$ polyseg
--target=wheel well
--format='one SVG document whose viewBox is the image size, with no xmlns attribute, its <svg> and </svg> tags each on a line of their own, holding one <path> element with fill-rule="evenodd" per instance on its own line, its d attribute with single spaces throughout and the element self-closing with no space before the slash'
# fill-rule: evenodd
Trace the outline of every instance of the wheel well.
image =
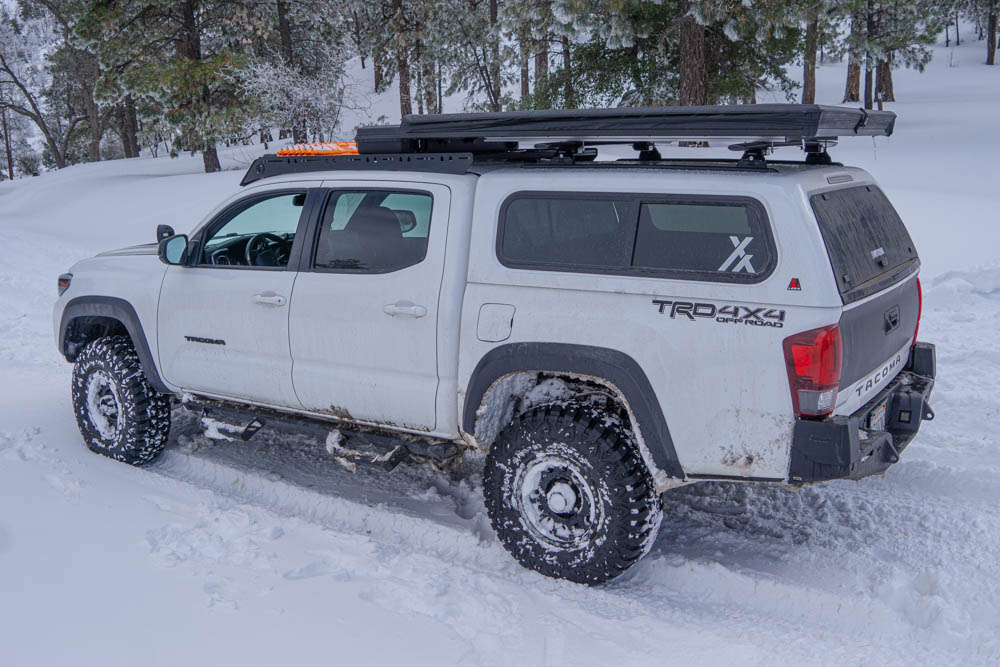
<svg viewBox="0 0 1000 667">
<path fill-rule="evenodd" d="M 73 318 L 66 326 L 65 334 L 63 338 L 62 352 L 68 361 L 74 361 L 84 347 L 89 343 L 99 338 L 115 335 L 123 335 L 129 337 L 128 331 L 124 323 L 117 319 L 105 316 L 94 316 L 88 315 Z"/>
<path fill-rule="evenodd" d="M 611 419 L 618 421 L 628 427 L 634 438 L 642 457 L 659 489 L 664 490 L 684 482 L 669 475 L 657 464 L 645 443 L 635 415 L 624 394 L 617 386 L 602 378 L 569 372 L 522 371 L 507 374 L 496 380 L 486 391 L 475 414 L 474 432 L 466 435 L 473 445 L 485 451 L 490 449 L 501 431 L 519 415 L 537 407 L 571 401 L 589 404 L 599 408 Z"/>
<path fill-rule="evenodd" d="M 616 397 L 619 405 L 627 412 L 632 433 L 659 486 L 665 488 L 687 478 L 676 453 L 667 423 L 653 387 L 641 366 L 629 355 L 619 350 L 577 344 L 522 341 L 494 347 L 482 356 L 474 368 L 465 391 L 462 412 L 462 434 L 472 445 L 483 446 L 478 441 L 480 435 L 487 448 L 504 424 L 505 418 L 512 416 L 514 407 L 504 396 L 522 396 L 539 382 L 533 378 L 541 376 L 542 382 L 548 377 L 569 378 L 574 386 L 595 384 Z M 480 426 L 480 415 L 487 418 Z M 526 382 L 530 385 L 526 388 L 519 386 Z"/>
</svg>

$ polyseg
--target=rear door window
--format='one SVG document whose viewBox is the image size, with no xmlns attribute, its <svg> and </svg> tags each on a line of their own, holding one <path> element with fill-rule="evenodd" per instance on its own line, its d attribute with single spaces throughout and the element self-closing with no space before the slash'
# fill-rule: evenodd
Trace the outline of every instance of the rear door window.
<svg viewBox="0 0 1000 667">
<path fill-rule="evenodd" d="M 324 210 L 313 262 L 314 268 L 321 271 L 364 273 L 389 273 L 407 268 L 423 261 L 427 252 L 433 198 L 429 193 L 376 190 L 357 191 L 332 191 Z"/>
<path fill-rule="evenodd" d="M 811 201 L 844 302 L 850 303 L 881 290 L 909 274 L 908 268 L 917 264 L 918 255 L 905 225 L 889 201 L 880 189 L 872 185 L 851 187 L 813 195 Z"/>
</svg>

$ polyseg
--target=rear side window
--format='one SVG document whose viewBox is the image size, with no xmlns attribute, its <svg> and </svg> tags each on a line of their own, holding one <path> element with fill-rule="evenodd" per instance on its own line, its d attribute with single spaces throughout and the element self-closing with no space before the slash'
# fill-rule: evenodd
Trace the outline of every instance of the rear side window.
<svg viewBox="0 0 1000 667">
<path fill-rule="evenodd" d="M 594 195 L 575 193 L 521 193 L 509 198 L 502 209 L 498 243 L 498 256 L 505 265 L 516 268 L 607 273 L 730 282 L 759 282 L 772 271 L 775 256 L 773 242 L 763 206 L 749 198 L 716 196 Z"/>
<path fill-rule="evenodd" d="M 516 263 L 547 265 L 615 268 L 628 264 L 634 227 L 629 210 L 631 202 L 604 198 L 587 198 L 573 199 L 545 196 L 524 196 L 510 201 L 505 210 L 503 234 L 501 240 L 501 255 Z"/>
<path fill-rule="evenodd" d="M 900 271 L 919 257 L 908 232 L 896 211 L 879 188 L 869 185 L 836 190 L 812 196 L 811 201 L 844 302 L 849 303 L 886 288 L 890 282 L 902 279 L 910 271 Z"/>
<path fill-rule="evenodd" d="M 756 211 L 749 202 L 704 201 L 696 203 L 645 203 L 641 204 L 633 261 L 633 267 L 671 271 L 691 271 L 710 276 L 720 274 L 743 276 L 757 276 L 770 268 L 771 253 Z"/>
</svg>

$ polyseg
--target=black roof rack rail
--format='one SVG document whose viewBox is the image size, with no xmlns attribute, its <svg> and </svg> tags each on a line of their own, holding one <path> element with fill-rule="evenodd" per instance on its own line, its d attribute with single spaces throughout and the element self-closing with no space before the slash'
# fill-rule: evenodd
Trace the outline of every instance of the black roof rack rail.
<svg viewBox="0 0 1000 667">
<path fill-rule="evenodd" d="M 355 170 L 402 171 L 420 171 L 457 174 L 466 173 L 473 162 L 472 153 L 443 153 L 435 154 L 416 154 L 338 155 L 300 156 L 289 157 L 270 155 L 265 155 L 255 160 L 240 183 L 242 187 L 262 179 L 287 174 L 326 171 Z"/>
<path fill-rule="evenodd" d="M 890 136 L 893 130 L 896 116 L 893 112 L 810 104 L 750 104 L 714 106 L 625 108 L 421 115 L 406 115 L 399 125 L 358 128 L 357 141 L 360 154 L 446 152 L 452 148 L 478 152 L 504 152 L 515 142 L 532 142 L 548 140 L 563 142 L 579 141 L 589 145 L 604 143 L 635 143 L 653 141 L 688 141 L 730 139 L 734 141 L 812 142 L 846 136 Z"/>
</svg>

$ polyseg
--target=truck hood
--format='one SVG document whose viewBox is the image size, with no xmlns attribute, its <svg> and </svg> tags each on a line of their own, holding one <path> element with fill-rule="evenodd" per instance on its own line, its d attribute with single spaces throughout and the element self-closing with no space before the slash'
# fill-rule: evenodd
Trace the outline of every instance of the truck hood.
<svg viewBox="0 0 1000 667">
<path fill-rule="evenodd" d="M 115 250 L 106 251 L 98 254 L 97 257 L 106 256 L 135 255 L 153 255 L 157 254 L 158 243 L 150 243 L 131 246 Z"/>
</svg>

